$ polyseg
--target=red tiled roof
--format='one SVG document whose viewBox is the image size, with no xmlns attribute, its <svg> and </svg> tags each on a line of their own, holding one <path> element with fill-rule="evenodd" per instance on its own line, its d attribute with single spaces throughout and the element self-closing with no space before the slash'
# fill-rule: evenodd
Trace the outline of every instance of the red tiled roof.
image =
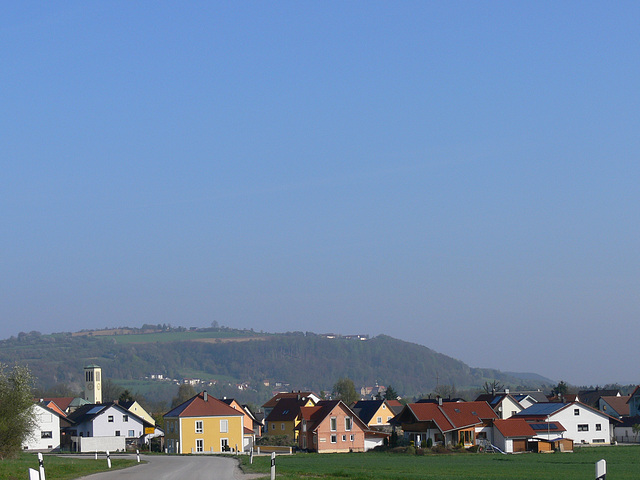
<svg viewBox="0 0 640 480">
<path fill-rule="evenodd" d="M 73 401 L 75 397 L 51 397 L 47 398 L 44 398 L 41 400 L 47 402 L 52 401 L 63 411 L 67 409 L 72 401 Z"/>
<path fill-rule="evenodd" d="M 243 416 L 244 414 L 210 395 L 206 394 L 207 400 L 204 399 L 204 391 L 188 400 L 164 415 L 170 417 L 178 416 L 179 417 L 198 417 L 221 416 Z"/>
<path fill-rule="evenodd" d="M 494 425 L 504 437 L 532 437 L 536 435 L 536 432 L 524 418 L 511 418 L 509 419 L 499 419 L 494 421 Z"/>
</svg>

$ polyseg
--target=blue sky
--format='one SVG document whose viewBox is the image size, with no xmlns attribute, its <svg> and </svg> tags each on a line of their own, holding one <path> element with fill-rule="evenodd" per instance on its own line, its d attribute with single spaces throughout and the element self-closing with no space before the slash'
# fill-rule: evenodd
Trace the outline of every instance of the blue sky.
<svg viewBox="0 0 640 480">
<path fill-rule="evenodd" d="M 45 332 L 163 323 L 188 326 L 228 325 L 259 330 L 386 334 L 427 346 L 476 366 L 538 373 L 577 384 L 640 383 L 636 365 L 640 267 L 640 161 L 640 49 L 640 4 L 635 2 L 4 2 L 0 8 L 0 147 L 2 152 L 0 338 L 34 330 Z"/>
</svg>

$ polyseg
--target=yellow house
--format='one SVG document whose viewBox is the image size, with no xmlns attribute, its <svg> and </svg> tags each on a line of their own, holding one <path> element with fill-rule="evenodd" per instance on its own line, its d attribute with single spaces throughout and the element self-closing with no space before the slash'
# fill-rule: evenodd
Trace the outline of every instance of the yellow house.
<svg viewBox="0 0 640 480">
<path fill-rule="evenodd" d="M 288 436 L 293 440 L 297 440 L 299 431 L 297 428 L 301 420 L 301 407 L 310 407 L 315 405 L 314 400 L 310 397 L 297 396 L 297 397 L 287 397 L 279 399 L 271 411 L 265 419 L 265 426 L 264 435 L 284 435 Z"/>
<path fill-rule="evenodd" d="M 218 453 L 229 451 L 242 450 L 244 437 L 244 414 L 209 395 L 204 391 L 176 407 L 164 415 L 165 423 L 165 436 L 168 453 L 191 454 Z"/>
<path fill-rule="evenodd" d="M 376 428 L 380 429 L 390 426 L 390 421 L 395 415 L 395 414 L 386 400 L 383 399 L 379 400 L 361 400 L 355 403 L 352 407 L 352 409 L 361 420 L 370 428 Z"/>
</svg>

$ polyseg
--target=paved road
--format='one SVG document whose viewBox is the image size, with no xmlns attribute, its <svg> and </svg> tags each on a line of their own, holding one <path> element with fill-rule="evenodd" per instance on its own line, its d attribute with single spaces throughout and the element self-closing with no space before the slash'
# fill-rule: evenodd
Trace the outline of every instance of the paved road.
<svg viewBox="0 0 640 480">
<path fill-rule="evenodd" d="M 244 480 L 263 477 L 265 475 L 244 475 L 238 466 L 237 461 L 231 458 L 215 456 L 169 456 L 153 455 L 149 456 L 141 455 L 141 460 L 146 462 L 129 468 L 94 474 L 82 478 L 88 480 Z"/>
</svg>

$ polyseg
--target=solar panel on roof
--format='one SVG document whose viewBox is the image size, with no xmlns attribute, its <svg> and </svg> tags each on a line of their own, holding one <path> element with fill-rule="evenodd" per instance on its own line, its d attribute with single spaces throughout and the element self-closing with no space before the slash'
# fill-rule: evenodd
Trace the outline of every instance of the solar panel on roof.
<svg viewBox="0 0 640 480">
<path fill-rule="evenodd" d="M 553 403 L 537 403 L 518 413 L 517 416 L 532 415 L 548 415 L 557 411 L 565 407 L 568 404 L 562 403 Z"/>
<path fill-rule="evenodd" d="M 535 430 L 557 430 L 558 428 L 556 424 L 546 423 L 542 424 L 530 424 L 531 428 Z"/>
<path fill-rule="evenodd" d="M 92 408 L 86 413 L 90 415 L 98 413 L 105 407 L 102 406 L 97 406 Z"/>
</svg>

